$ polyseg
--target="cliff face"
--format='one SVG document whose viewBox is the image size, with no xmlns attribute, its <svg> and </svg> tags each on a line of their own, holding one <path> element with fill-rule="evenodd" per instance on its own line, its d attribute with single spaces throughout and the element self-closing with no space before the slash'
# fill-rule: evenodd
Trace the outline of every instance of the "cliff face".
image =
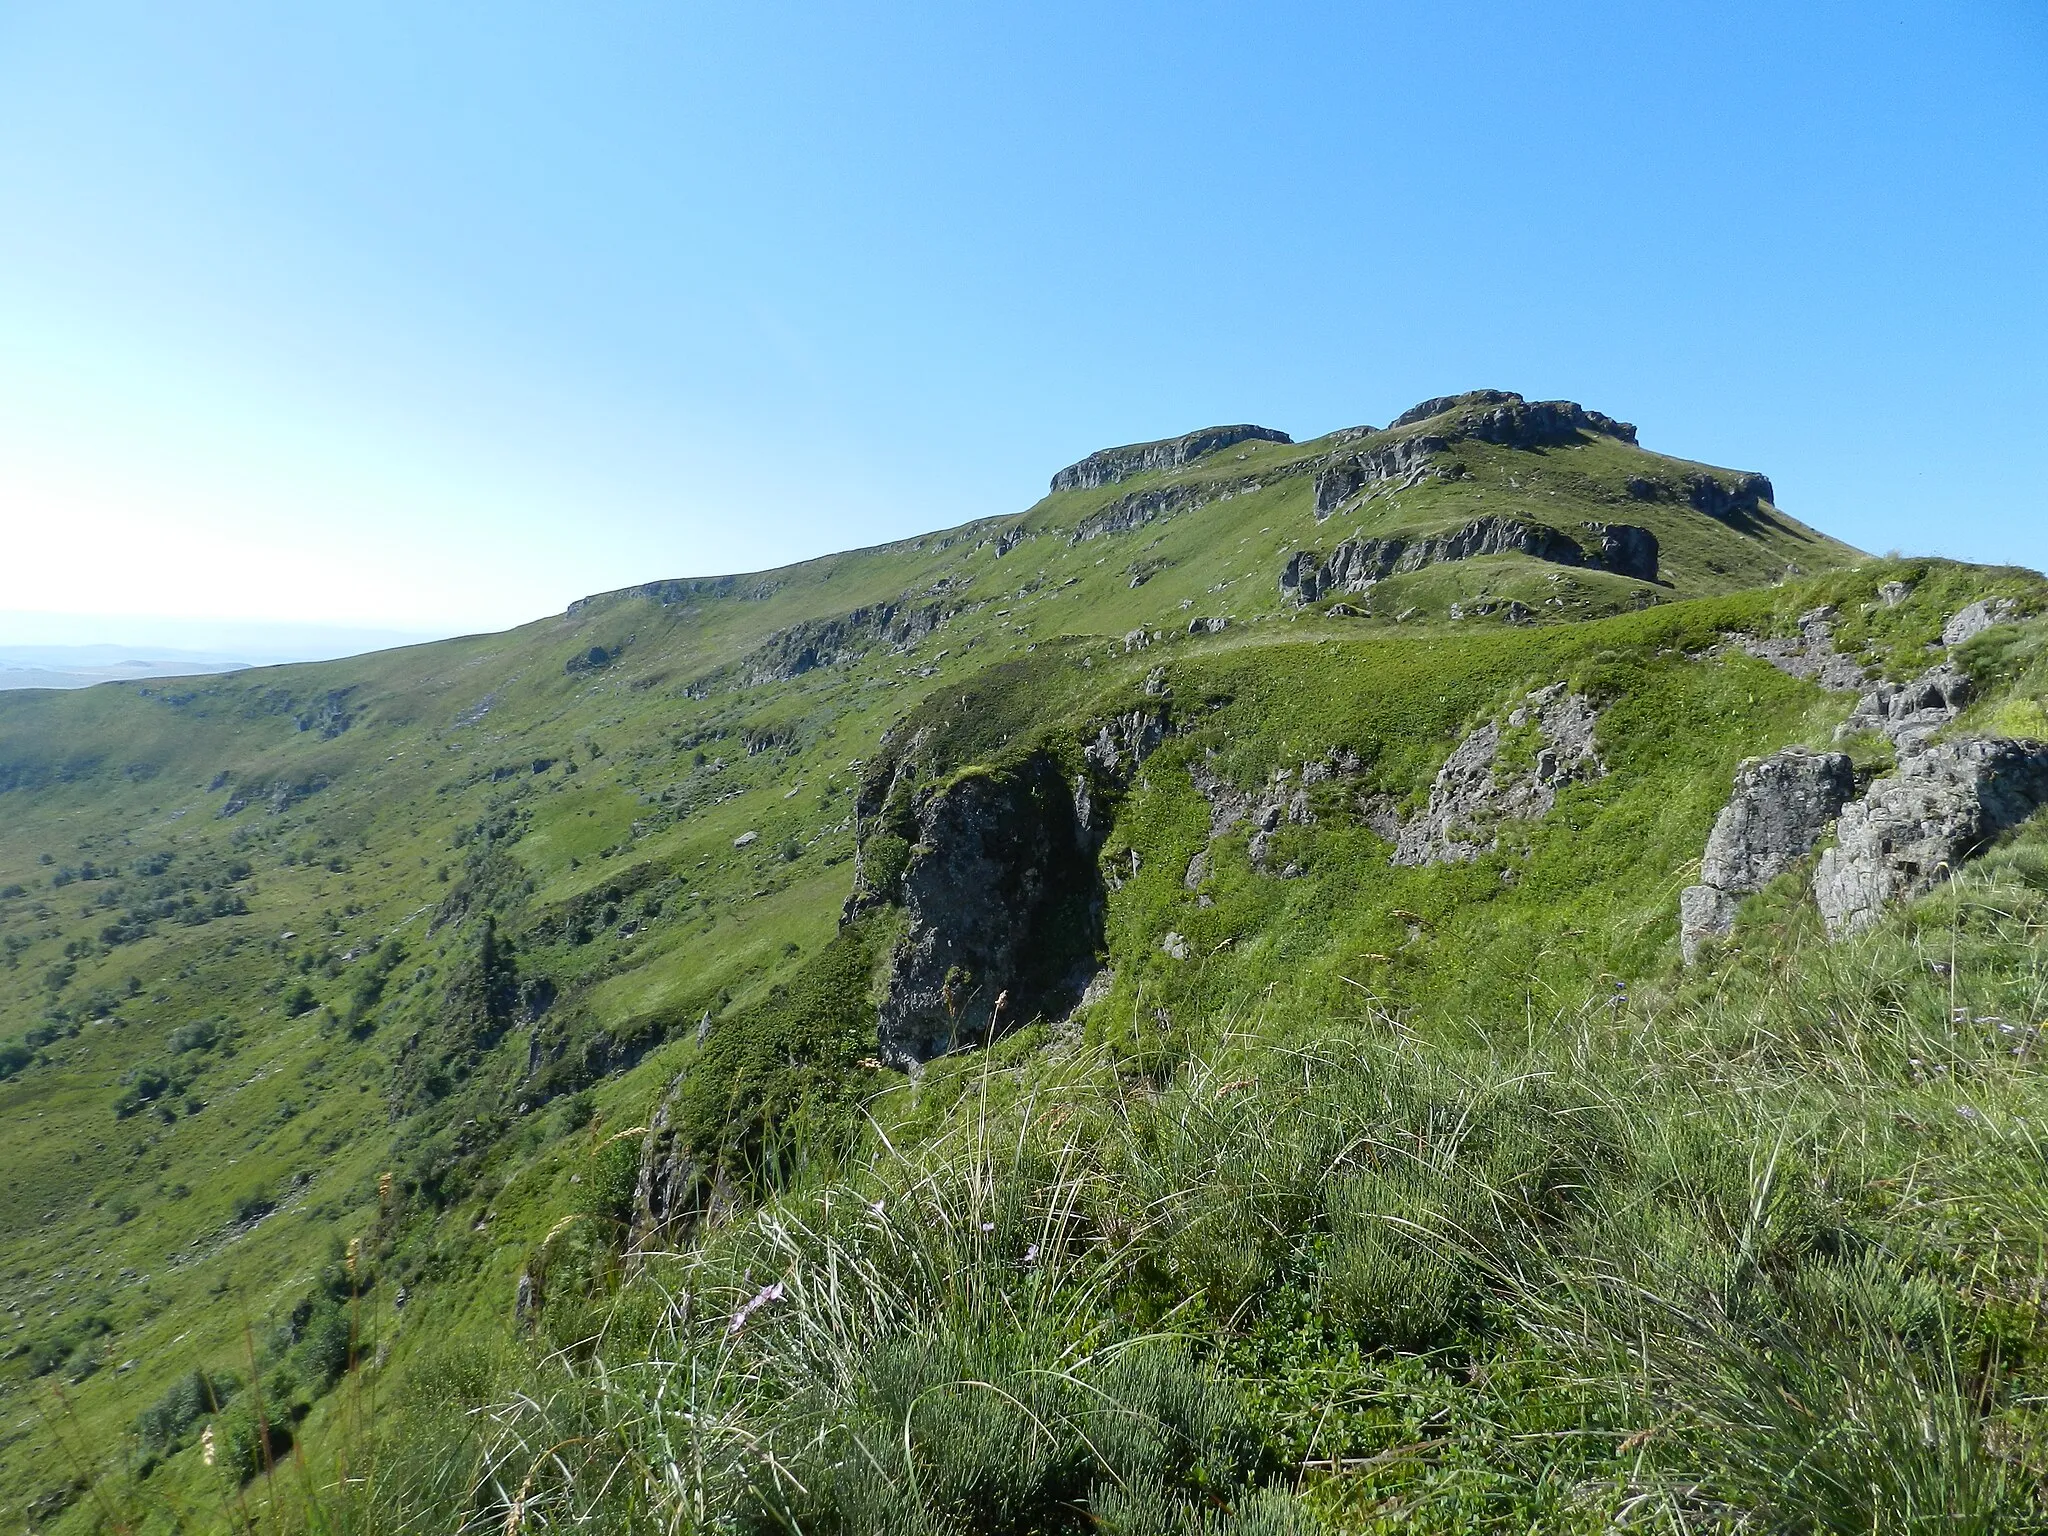
<svg viewBox="0 0 2048 1536">
<path fill-rule="evenodd" d="M 1077 813 L 1076 798 L 1052 756 L 1040 752 L 1002 769 L 970 770 L 944 785 L 922 789 L 913 800 L 916 834 L 896 892 L 909 926 L 890 954 L 878 1015 L 878 1043 L 883 1061 L 907 1068 L 1036 1017 L 1056 1017 L 1070 1010 L 1093 973 L 1101 935 L 1103 892 L 1092 840 Z"/>
<path fill-rule="evenodd" d="M 1100 450 L 1054 474 L 1050 487 L 1052 493 L 1099 488 L 1145 472 L 1179 467 L 1206 454 L 1250 440 L 1290 445 L 1294 440 L 1286 433 L 1249 423 L 1203 429 L 1176 438 Z"/>
</svg>

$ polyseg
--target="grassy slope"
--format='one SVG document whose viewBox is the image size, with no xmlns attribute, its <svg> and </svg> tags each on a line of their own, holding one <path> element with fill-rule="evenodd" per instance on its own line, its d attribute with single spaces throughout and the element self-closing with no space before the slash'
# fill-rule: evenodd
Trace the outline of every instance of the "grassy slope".
<svg viewBox="0 0 2048 1536">
<path fill-rule="evenodd" d="M 1405 1007 L 1467 1008 L 1658 964 L 1674 890 L 1739 755 L 1827 725 L 1829 705 L 1760 666 L 1691 666 L 1659 653 L 1720 623 L 1768 622 L 1773 598 L 1521 634 L 1288 616 L 1275 586 L 1284 552 L 1316 540 L 1305 475 L 1131 532 L 1075 545 L 1047 533 L 998 559 L 988 533 L 1067 526 L 1138 485 L 1051 499 L 1021 518 L 742 579 L 733 595 L 666 605 L 625 594 L 501 635 L 224 679 L 0 698 L 0 765 L 13 781 L 0 838 L 0 928 L 10 940 L 0 1039 L 55 1032 L 0 1090 L 0 1137 L 15 1174 L 0 1210 L 0 1266 L 14 1323 L 0 1481 L 16 1509 L 69 1480 L 63 1438 L 90 1464 L 118 1458 L 133 1416 L 194 1363 L 233 1368 L 312 1284 L 335 1243 L 366 1230 L 387 1168 L 417 1220 L 368 1306 L 367 1336 L 396 1345 L 441 1326 L 499 1326 L 527 1250 L 578 1199 L 585 1144 L 556 1114 L 516 1112 L 529 1041 L 589 1062 L 606 1125 L 634 1125 L 705 1011 L 740 1007 L 829 937 L 846 887 L 851 786 L 887 724 L 916 700 L 1055 638 L 1183 628 L 1187 612 L 1232 614 L 1240 629 L 1131 656 L 1097 643 L 1073 696 L 1111 699 L 1164 661 L 1177 695 L 1231 700 L 1147 774 L 1111 853 L 1145 843 L 1145 872 L 1112 903 L 1118 986 L 1095 1025 L 1107 1038 L 1231 1006 L 1286 973 L 1316 1007 L 1362 984 Z M 1203 815 L 1174 764 L 1211 739 L 1243 780 L 1336 743 L 1376 746 L 1373 773 L 1389 791 L 1417 794 L 1459 727 L 1536 681 L 1576 672 L 1614 691 L 1615 772 L 1533 836 L 1529 879 L 1507 891 L 1493 868 L 1385 875 L 1374 839 L 1335 816 L 1299 842 L 1311 878 L 1282 885 L 1222 857 L 1207 909 L 1177 883 Z M 405 1041 L 438 1018 L 474 941 L 473 921 L 434 922 L 465 879 L 505 894 L 470 830 L 511 816 L 522 975 L 551 977 L 561 996 L 537 1027 L 521 1022 L 449 1103 L 498 1113 L 474 1128 L 403 1099 Z M 752 689 L 733 689 L 722 674 L 780 626 L 934 588 L 968 608 L 918 647 Z M 1602 443 L 1499 465 L 1473 453 L 1471 482 L 1425 489 L 1377 515 L 1418 526 L 1503 502 L 1614 518 L 1613 485 L 1645 456 Z M 1726 529 L 1685 520 L 1657 528 L 1680 591 L 1718 591 L 1845 553 L 1792 529 L 1783 545 L 1723 547 Z M 98 936 L 142 901 L 225 896 L 248 907 L 109 945 Z M 351 1020 L 366 957 L 394 935 L 407 949 L 378 998 Z M 116 1118 L 123 1079 L 155 1066 L 183 1081 L 147 1109 Z M 437 1218 L 416 1187 L 450 1148 L 470 1166 Z M 276 812 L 267 798 L 221 816 L 237 787 L 328 782 Z M 1215 957 L 1189 969 L 1165 962 L 1156 935 L 1175 924 Z M 160 1496 L 200 1498 L 189 1450 L 155 1476 Z M 352 720 L 337 736 L 297 726 L 335 689 Z M 171 1035 L 215 1021 L 222 1043 L 174 1054 Z M 564 666 L 596 644 L 620 657 L 594 673 Z M 402 1268 L 417 1296 L 401 1322 L 390 1304 Z M 311 1393 L 313 1441 L 340 1399 Z M 119 877 L 51 884 L 89 860 Z M 69 1373 L 69 1407 L 53 1417 L 48 1386 Z M 1242 474 L 1233 450 L 1190 473 Z M 1476 946 L 1502 957 L 1485 967 L 1446 963 Z M 316 1005 L 293 1018 L 286 1002 L 302 984 Z M 1713 734 L 1671 730 L 1704 717 L 1728 722 Z M 580 909 L 593 937 L 566 938 Z M 1571 939 L 1548 970 L 1545 941 Z M 32 1378 L 54 1352 L 70 1366 Z"/>
</svg>

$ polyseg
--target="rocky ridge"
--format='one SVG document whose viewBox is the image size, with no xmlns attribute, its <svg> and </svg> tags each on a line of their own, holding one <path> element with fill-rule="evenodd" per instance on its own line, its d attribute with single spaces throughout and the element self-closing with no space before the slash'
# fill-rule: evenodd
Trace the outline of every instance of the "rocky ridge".
<svg viewBox="0 0 2048 1536">
<path fill-rule="evenodd" d="M 1530 402 L 1511 392 L 1485 390 L 1427 400 L 1401 414 L 1385 430 L 1353 429 L 1317 471 L 1314 511 L 1319 522 L 1341 510 L 1355 510 L 1389 484 L 1408 489 L 1432 472 L 1446 479 L 1459 478 L 1463 467 L 1437 461 L 1439 454 L 1466 439 L 1531 450 L 1579 441 L 1584 433 L 1599 433 L 1634 445 L 1636 428 L 1569 401 Z M 1438 422 L 1429 433 L 1392 436 L 1424 422 Z M 1368 445 L 1345 453 L 1344 446 L 1362 440 Z"/>
<path fill-rule="evenodd" d="M 1100 488 L 1145 472 L 1178 468 L 1202 456 L 1249 440 L 1288 445 L 1294 440 L 1285 432 L 1250 424 L 1206 428 L 1174 438 L 1099 450 L 1053 474 L 1049 488 L 1053 493 Z"/>
</svg>

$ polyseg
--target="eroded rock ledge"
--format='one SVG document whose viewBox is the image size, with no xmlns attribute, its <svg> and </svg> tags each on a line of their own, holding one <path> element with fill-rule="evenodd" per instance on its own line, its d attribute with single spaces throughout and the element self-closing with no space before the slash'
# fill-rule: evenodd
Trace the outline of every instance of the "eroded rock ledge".
<svg viewBox="0 0 2048 1536">
<path fill-rule="evenodd" d="M 1170 439 L 1099 450 L 1053 474 L 1050 486 L 1052 492 L 1100 488 L 1144 472 L 1176 468 L 1207 454 L 1250 440 L 1288 445 L 1294 441 L 1287 433 L 1249 423 L 1203 429 Z"/>
<path fill-rule="evenodd" d="M 1592 550 L 1574 537 L 1548 525 L 1498 515 L 1476 520 L 1440 534 L 1348 538 L 1325 557 L 1313 551 L 1296 551 L 1283 568 L 1278 582 L 1282 597 L 1304 603 L 1335 593 L 1362 594 L 1387 577 L 1432 565 L 1506 553 L 1517 553 L 1569 567 L 1605 570 L 1644 581 L 1656 581 L 1660 548 L 1653 532 L 1624 524 L 1585 523 Z"/>
</svg>

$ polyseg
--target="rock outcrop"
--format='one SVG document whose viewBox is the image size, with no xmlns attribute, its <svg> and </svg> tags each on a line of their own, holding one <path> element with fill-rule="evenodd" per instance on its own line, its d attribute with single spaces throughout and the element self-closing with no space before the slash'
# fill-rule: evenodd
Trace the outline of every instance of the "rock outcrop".
<svg viewBox="0 0 2048 1536">
<path fill-rule="evenodd" d="M 1140 765 L 1161 746 L 1172 730 L 1169 706 L 1163 698 L 1157 703 L 1125 712 L 1101 723 L 1095 737 L 1083 747 L 1083 757 L 1090 771 L 1076 776 L 1072 792 L 1076 823 L 1088 852 L 1098 849 L 1108 832 L 1108 819 L 1101 807 L 1099 790 L 1106 786 L 1116 791 L 1128 786 Z"/>
<path fill-rule="evenodd" d="M 1971 679 L 1952 664 L 1945 662 L 1904 685 L 1881 681 L 1868 688 L 1859 698 L 1849 718 L 1836 730 L 1837 740 L 1868 730 L 1886 736 L 1903 754 L 1919 750 L 1933 734 L 1952 721 L 1975 695 Z"/>
<path fill-rule="evenodd" d="M 1680 895 L 1681 944 L 1687 963 L 1693 962 L 1703 942 L 1730 933 L 1741 896 L 1760 890 L 1810 852 L 1856 791 L 1852 761 L 1842 753 L 1815 753 L 1793 746 L 1767 757 L 1748 760 L 1737 769 L 1733 797 L 1716 819 L 1702 861 L 1699 881 Z"/>
<path fill-rule="evenodd" d="M 1798 616 L 1796 637 L 1759 637 L 1744 635 L 1734 636 L 1730 644 L 1793 677 L 1813 682 L 1830 691 L 1846 691 L 1862 688 L 1867 676 L 1864 666 L 1856 659 L 1837 650 L 1833 641 L 1833 623 L 1838 611 L 1826 605 Z"/>
<path fill-rule="evenodd" d="M 1768 477 L 1753 473 L 1739 474 L 1730 483 L 1713 474 L 1699 472 L 1688 476 L 1684 483 L 1685 498 L 1694 509 L 1719 521 L 1739 524 L 1743 521 L 1758 517 L 1762 503 L 1774 501 L 1774 487 Z"/>
<path fill-rule="evenodd" d="M 1284 432 L 1250 424 L 1206 428 L 1175 438 L 1100 450 L 1053 474 L 1050 487 L 1053 492 L 1099 488 L 1145 472 L 1177 468 L 1209 453 L 1250 440 L 1289 445 L 1294 440 Z"/>
<path fill-rule="evenodd" d="M 1931 890 L 1999 833 L 2022 822 L 2048 801 L 2048 745 L 2031 741 L 1972 739 L 1934 745 L 1902 758 L 1896 772 L 1876 780 L 1864 798 L 1845 807 L 1839 818 L 1837 844 L 1822 854 L 1814 879 L 1815 898 L 1831 936 L 1853 933 L 1872 924 L 1889 903 Z"/>
<path fill-rule="evenodd" d="M 878 643 L 904 647 L 929 635 L 950 619 L 952 610 L 943 603 L 914 604 L 902 599 L 856 609 L 836 616 L 804 622 L 773 633 L 740 663 L 742 678 L 750 685 L 789 680 L 816 668 L 851 661 Z"/>
<path fill-rule="evenodd" d="M 1539 819 L 1553 808 L 1559 789 L 1572 782 L 1597 778 L 1605 772 L 1593 739 L 1598 713 L 1584 696 L 1569 694 L 1561 682 L 1532 693 L 1507 717 L 1507 732 L 1534 727 L 1539 739 L 1527 765 L 1507 769 L 1499 760 L 1506 733 L 1498 722 L 1487 722 L 1465 738 L 1437 772 L 1426 808 L 1399 828 L 1393 862 L 1404 867 L 1469 861 L 1497 846 L 1502 821 Z"/>
<path fill-rule="evenodd" d="M 1943 629 L 1942 644 L 1954 648 L 1997 624 L 2011 622 L 2018 617 L 2016 605 L 2007 598 L 1991 598 L 1972 603 L 1949 618 Z"/>
<path fill-rule="evenodd" d="M 688 1147 L 677 1126 L 679 1104 L 687 1083 L 687 1074 L 675 1078 L 651 1117 L 643 1140 L 626 1251 L 629 1261 L 638 1261 L 651 1251 L 681 1240 L 702 1219 L 713 1218 L 736 1207 L 740 1198 L 721 1167 L 706 1168 Z M 704 1023 L 699 1024 L 699 1045 L 705 1033 Z"/>
<path fill-rule="evenodd" d="M 1211 818 L 1210 843 L 1247 821 L 1253 827 L 1247 854 L 1254 867 L 1268 872 L 1272 840 L 1282 824 L 1310 825 L 1317 821 L 1309 791 L 1317 785 L 1356 778 L 1364 764 L 1348 748 L 1334 748 L 1321 758 L 1302 762 L 1300 769 L 1276 769 L 1265 784 L 1252 792 L 1241 789 L 1215 772 L 1206 761 L 1189 765 L 1190 780 L 1209 805 Z M 1184 881 L 1190 889 L 1198 887 L 1207 877 L 1211 859 L 1206 848 L 1191 861 Z"/>
<path fill-rule="evenodd" d="M 1333 457 L 1315 476 L 1313 508 L 1317 521 L 1324 521 L 1359 498 L 1391 483 L 1402 489 L 1410 488 L 1428 474 L 1435 456 L 1450 446 L 1450 439 L 1441 436 L 1425 435 L 1389 439 L 1354 452 Z"/>
<path fill-rule="evenodd" d="M 1474 520 L 1458 528 L 1435 534 L 1348 538 L 1325 557 L 1313 551 L 1296 551 L 1283 567 L 1279 580 L 1281 596 L 1305 603 L 1335 593 L 1364 593 L 1387 577 L 1435 564 L 1513 552 L 1569 567 L 1613 570 L 1643 580 L 1656 580 L 1658 542 L 1649 530 L 1629 525 L 1594 523 L 1585 525 L 1600 552 L 1591 554 L 1577 539 L 1548 525 L 1496 515 Z"/>
<path fill-rule="evenodd" d="M 1460 441 L 1475 440 L 1529 451 L 1583 441 L 1585 434 L 1600 434 L 1635 444 L 1636 428 L 1568 401 L 1530 402 L 1511 392 L 1485 390 L 1427 400 L 1398 416 L 1382 434 L 1368 430 L 1342 434 L 1346 445 L 1361 441 L 1365 446 L 1332 454 L 1316 476 L 1314 507 L 1318 521 L 1391 483 L 1404 488 L 1433 472 L 1455 479 L 1461 468 L 1436 464 L 1437 456 Z M 1433 424 L 1428 433 L 1395 435 L 1426 421 Z"/>
<path fill-rule="evenodd" d="M 908 926 L 889 956 L 878 1014 L 879 1054 L 892 1065 L 907 1069 L 960 1046 L 978 1044 L 1014 1024 L 1069 1013 L 1097 966 L 1103 895 L 1091 837 L 1080 823 L 1074 797 L 1050 754 L 1036 753 L 1007 768 L 969 770 L 945 783 L 918 789 L 911 809 L 917 832 L 898 886 Z"/>
</svg>

